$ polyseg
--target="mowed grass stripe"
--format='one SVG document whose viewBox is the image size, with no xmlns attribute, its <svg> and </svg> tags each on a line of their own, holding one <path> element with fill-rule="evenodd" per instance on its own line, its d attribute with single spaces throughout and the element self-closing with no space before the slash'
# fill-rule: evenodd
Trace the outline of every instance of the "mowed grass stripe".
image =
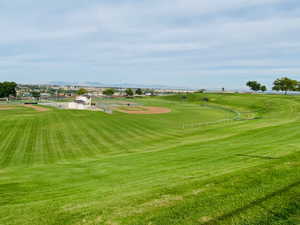
<svg viewBox="0 0 300 225">
<path fill-rule="evenodd" d="M 96 149 L 95 149 L 92 143 L 89 139 L 88 133 L 85 132 L 86 129 L 87 131 L 87 126 L 84 120 L 76 120 L 75 117 L 72 117 L 72 119 L 68 121 L 70 126 L 70 129 L 72 129 L 72 131 L 77 131 L 73 133 L 72 134 L 72 139 L 78 140 L 81 142 L 79 143 L 75 143 L 82 147 L 80 148 L 83 150 L 81 154 L 85 157 L 90 157 L 95 155 L 97 147 Z M 70 115 L 74 115 L 72 111 L 70 114 Z"/>
<path fill-rule="evenodd" d="M 121 133 L 120 137 L 120 141 L 122 141 L 122 144 L 128 146 L 129 149 L 132 146 L 137 144 L 137 139 L 141 136 L 143 136 L 143 132 L 142 134 L 141 130 L 135 130 L 133 126 L 132 127 L 132 122 L 127 120 L 121 119 L 123 120 L 115 121 L 117 120 L 113 120 L 111 124 L 111 128 L 117 130 Z M 145 140 L 145 136 L 141 138 Z M 126 124 L 126 126 L 123 125 Z"/>
<path fill-rule="evenodd" d="M 27 144 L 24 146 L 25 152 L 24 156 L 23 161 L 26 166 L 30 166 L 34 164 L 35 162 L 35 154 L 37 154 L 38 149 L 36 148 L 36 144 L 38 136 L 39 127 L 40 125 L 38 120 L 37 119 L 33 119 L 31 120 L 29 125 L 30 129 L 29 131 L 31 134 L 30 138 L 28 140 Z"/>
<path fill-rule="evenodd" d="M 143 118 L 144 119 L 129 118 L 131 123 L 130 124 L 130 125 L 136 133 L 141 134 L 136 138 L 138 139 L 142 139 L 146 140 L 150 142 L 159 139 L 163 139 L 171 137 L 172 139 L 173 135 L 172 132 L 174 132 L 174 129 L 168 130 L 167 130 L 163 127 L 160 128 L 162 129 L 158 129 L 151 126 L 146 126 L 149 124 L 151 124 L 151 121 L 148 121 Z"/>
<path fill-rule="evenodd" d="M 0 161 L 5 155 L 3 154 L 5 154 L 4 150 L 3 150 L 5 146 L 9 140 L 9 138 L 13 132 L 14 127 L 10 122 L 6 121 L 1 121 L 0 126 L 1 131 L 0 136 L 0 141 L 1 139 L 0 146 Z"/>
<path fill-rule="evenodd" d="M 48 115 L 49 125 L 47 132 L 48 137 L 47 140 L 49 140 L 45 143 L 48 143 L 48 155 L 50 158 L 50 160 L 51 162 L 64 161 L 64 155 L 61 154 L 59 142 L 57 138 L 57 129 L 59 129 L 59 127 L 58 122 L 56 118 L 56 112 L 52 112 L 52 113 Z"/>
<path fill-rule="evenodd" d="M 69 140 L 66 140 L 65 135 L 67 135 L 65 128 L 64 130 L 65 125 L 63 124 L 67 121 L 64 121 L 61 117 L 58 110 L 53 114 L 55 117 L 55 125 L 54 129 L 51 129 L 52 133 L 53 141 L 57 144 L 55 149 L 52 150 L 56 151 L 59 159 L 60 160 L 65 162 L 69 160 L 67 159 L 75 159 L 76 155 L 76 153 L 73 153 L 73 148 L 71 148 L 66 145 Z"/>
<path fill-rule="evenodd" d="M 134 148 L 138 147 L 143 148 L 149 145 L 149 144 L 167 140 L 169 138 L 173 138 L 179 135 L 173 133 L 178 133 L 178 130 L 174 129 L 167 130 L 163 127 L 161 127 L 157 128 L 152 126 L 148 126 L 146 125 L 153 124 L 150 120 L 148 122 L 148 118 L 141 117 L 137 119 L 138 118 L 130 117 L 126 118 L 122 118 L 122 120 L 120 120 L 120 123 L 124 123 L 129 124 L 125 127 L 125 131 L 131 129 L 134 135 L 135 133 L 135 138 L 129 139 L 127 144 Z M 123 125 L 118 125 L 119 127 Z M 155 118 L 154 120 L 157 122 Z"/>
<path fill-rule="evenodd" d="M 11 162 L 11 166 L 16 166 L 21 165 L 24 160 L 25 154 L 25 147 L 28 143 L 29 139 L 31 135 L 30 130 L 31 129 L 30 126 L 31 122 L 29 121 L 32 119 L 28 119 L 23 121 L 25 122 L 23 126 L 18 128 L 19 129 L 23 132 L 19 135 L 19 138 L 17 142 L 18 144 L 16 147 L 16 152 Z"/>
<path fill-rule="evenodd" d="M 105 134 L 105 128 L 102 123 L 96 122 L 98 123 L 93 122 L 93 120 L 87 119 L 86 118 L 85 122 L 87 125 L 91 136 L 96 142 L 100 144 L 101 152 L 105 152 L 106 153 L 116 151 L 114 150 L 115 144 L 115 143 L 113 139 L 108 137 L 110 136 Z M 119 147 L 121 147 L 120 145 Z"/>
<path fill-rule="evenodd" d="M 128 151 L 128 145 L 135 136 L 136 134 L 133 132 L 131 130 L 130 124 L 128 124 L 125 120 L 123 124 L 117 121 L 114 118 L 110 120 L 108 125 L 106 129 L 110 129 L 109 130 L 114 136 L 114 137 L 121 146 L 126 146 L 126 151 Z M 126 124 L 125 126 L 123 125 Z"/>
<path fill-rule="evenodd" d="M 102 121 L 98 123 L 100 124 L 93 122 L 94 121 L 90 118 L 88 118 L 87 121 L 88 125 L 89 123 L 90 128 L 94 129 L 97 132 L 99 132 L 99 136 L 101 137 L 103 141 L 110 144 L 112 152 L 117 152 L 121 151 L 126 150 L 126 144 L 122 141 L 123 137 L 119 135 L 120 134 L 116 135 L 116 132 L 120 132 L 118 130 L 116 131 L 111 127 L 110 122 Z"/>
<path fill-rule="evenodd" d="M 123 117 L 122 120 L 116 121 L 113 122 L 117 124 L 116 126 L 122 128 L 120 129 L 122 133 L 127 131 L 130 130 L 132 134 L 132 138 L 130 140 L 134 142 L 135 141 L 139 139 L 145 140 L 146 139 L 154 139 L 158 134 L 158 132 L 156 132 L 152 129 L 147 128 L 144 122 L 144 125 L 140 124 L 138 126 L 134 118 L 131 118 Z M 127 124 L 125 127 L 124 124 Z M 141 120 L 143 120 L 142 117 Z"/>
<path fill-rule="evenodd" d="M 65 113 L 67 112 L 63 112 L 61 113 L 57 113 L 57 117 L 59 122 L 60 128 L 60 135 L 62 136 L 61 143 L 60 141 L 62 152 L 66 153 L 65 158 L 65 159 L 69 160 L 70 159 L 75 159 L 80 158 L 85 156 L 85 150 L 86 146 L 83 144 L 82 139 L 85 137 L 78 134 L 81 131 L 77 130 L 74 130 L 74 129 L 71 123 L 72 118 Z"/>
<path fill-rule="evenodd" d="M 36 141 L 34 144 L 34 149 L 35 147 L 36 151 L 34 155 L 34 163 L 32 164 L 45 164 L 47 160 L 47 153 L 45 149 L 44 148 L 43 142 L 44 136 L 43 130 L 46 126 L 44 118 L 39 116 L 36 118 L 38 125 L 37 132 L 36 137 L 37 135 Z"/>
<path fill-rule="evenodd" d="M 19 144 L 19 138 L 23 131 L 25 125 L 24 120 L 20 120 L 15 123 L 16 124 L 11 124 L 11 126 L 7 129 L 9 130 L 7 136 L 2 140 L 4 145 L 0 146 L 1 150 L 2 148 L 1 155 L 1 161 L 0 163 L 1 167 L 5 167 L 9 166 L 14 155 L 18 144 Z"/>
<path fill-rule="evenodd" d="M 81 129 L 79 129 L 73 124 L 75 123 L 79 124 L 81 120 L 76 120 L 78 119 L 72 117 L 72 112 L 68 112 L 68 115 L 64 112 L 63 114 L 59 114 L 61 118 L 60 117 L 63 130 L 65 135 L 65 139 L 67 140 L 65 148 L 70 150 L 73 159 L 84 157 L 88 154 L 87 153 L 88 146 L 84 143 L 85 135 L 83 135 Z"/>
<path fill-rule="evenodd" d="M 85 141 L 86 145 L 88 145 L 91 150 L 90 150 L 89 154 L 86 154 L 86 156 L 94 156 L 101 153 L 105 153 L 109 152 L 109 148 L 102 142 L 101 141 L 101 137 L 100 139 L 98 129 L 95 133 L 85 121 L 82 122 L 82 123 L 76 124 L 77 125 L 76 129 L 81 129 L 83 137 L 87 140 Z"/>
<path fill-rule="evenodd" d="M 114 136 L 110 135 L 111 137 L 108 141 L 108 136 L 105 135 L 105 131 L 111 126 L 110 122 L 110 120 L 108 124 L 107 119 L 103 118 L 103 113 L 93 113 L 92 115 L 86 112 L 78 111 L 73 111 L 73 116 L 77 114 L 87 118 L 81 121 L 84 123 L 84 130 L 88 130 L 90 132 L 85 133 L 84 131 L 80 132 L 82 133 L 82 137 L 84 137 L 88 139 L 88 137 L 93 138 L 91 139 L 96 141 L 93 143 L 95 143 L 98 153 L 104 152 L 104 153 L 108 152 L 112 150 L 111 145 L 114 149 L 117 141 Z M 90 140 L 88 140 L 88 143 L 90 143 Z M 121 147 L 121 145 L 118 146 Z M 81 127 L 83 126 L 78 126 Z"/>
<path fill-rule="evenodd" d="M 51 140 L 50 132 L 49 131 L 50 125 L 52 122 L 53 121 L 52 116 L 51 114 L 48 114 L 44 116 L 43 119 L 44 124 L 41 130 L 42 146 L 45 155 L 44 159 L 44 163 L 49 164 L 54 163 L 56 160 L 56 155 L 55 151 L 52 150 L 55 149 L 55 145 Z"/>
</svg>

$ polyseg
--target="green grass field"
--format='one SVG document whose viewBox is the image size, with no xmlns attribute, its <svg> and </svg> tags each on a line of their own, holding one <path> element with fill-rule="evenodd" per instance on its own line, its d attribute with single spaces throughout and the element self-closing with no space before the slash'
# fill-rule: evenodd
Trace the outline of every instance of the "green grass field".
<svg viewBox="0 0 300 225">
<path fill-rule="evenodd" d="M 221 94 L 193 94 L 183 98 L 179 96 L 157 97 L 132 100 L 147 106 L 160 106 L 172 109 L 172 113 L 157 115 L 138 115 L 116 112 L 111 115 L 100 112 L 61 110 L 52 108 L 44 113 L 20 106 L 0 111 L 0 225 L 172 225 L 176 224 L 191 225 L 201 224 L 210 225 L 279 225 L 300 224 L 300 97 L 296 96 Z M 202 101 L 204 97 L 210 98 L 208 102 Z"/>
</svg>

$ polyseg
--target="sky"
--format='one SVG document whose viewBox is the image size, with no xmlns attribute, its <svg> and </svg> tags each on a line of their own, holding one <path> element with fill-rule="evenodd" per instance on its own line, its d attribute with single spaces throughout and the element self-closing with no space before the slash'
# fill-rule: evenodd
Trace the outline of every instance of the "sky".
<svg viewBox="0 0 300 225">
<path fill-rule="evenodd" d="M 52 81 L 81 82 L 122 83 L 175 86 L 197 88 L 244 88 L 247 80 L 257 80 L 270 86 L 275 78 L 286 76 L 300 80 L 300 0 L 128 0 L 53 0 L 49 1 L 31 0 L 0 0 L 0 80 L 11 80 L 21 83 L 46 83 Z"/>
</svg>

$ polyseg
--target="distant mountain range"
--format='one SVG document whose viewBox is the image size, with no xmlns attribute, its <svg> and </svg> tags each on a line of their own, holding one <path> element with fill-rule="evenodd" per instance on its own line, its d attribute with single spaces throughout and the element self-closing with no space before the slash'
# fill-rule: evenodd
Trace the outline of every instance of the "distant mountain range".
<svg viewBox="0 0 300 225">
<path fill-rule="evenodd" d="M 195 89 L 184 87 L 178 87 L 163 85 L 146 85 L 138 84 L 122 83 L 116 84 L 118 83 L 112 84 L 106 84 L 98 82 L 88 82 L 90 81 L 82 82 L 74 82 L 56 81 L 53 81 L 46 83 L 50 85 L 69 86 L 81 86 L 100 87 L 111 87 L 130 88 L 146 88 L 165 89 L 184 89 L 193 90 Z"/>
</svg>

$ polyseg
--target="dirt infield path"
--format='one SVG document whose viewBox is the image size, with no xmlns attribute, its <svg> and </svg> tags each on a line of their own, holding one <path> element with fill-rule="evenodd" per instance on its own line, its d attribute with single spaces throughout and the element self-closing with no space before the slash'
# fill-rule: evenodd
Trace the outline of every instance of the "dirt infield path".
<svg viewBox="0 0 300 225">
<path fill-rule="evenodd" d="M 171 111 L 171 109 L 162 107 L 140 107 L 139 110 L 129 110 L 121 109 L 117 109 L 117 111 L 126 113 L 131 114 L 161 114 L 170 113 Z"/>
<path fill-rule="evenodd" d="M 32 105 L 28 104 L 30 105 L 24 105 L 24 107 L 35 109 L 36 111 L 41 112 L 49 111 L 49 109 L 47 108 L 41 107 L 36 105 Z"/>
<path fill-rule="evenodd" d="M 14 107 L 6 106 L 0 106 L 0 110 L 10 110 L 14 109 Z"/>
</svg>

